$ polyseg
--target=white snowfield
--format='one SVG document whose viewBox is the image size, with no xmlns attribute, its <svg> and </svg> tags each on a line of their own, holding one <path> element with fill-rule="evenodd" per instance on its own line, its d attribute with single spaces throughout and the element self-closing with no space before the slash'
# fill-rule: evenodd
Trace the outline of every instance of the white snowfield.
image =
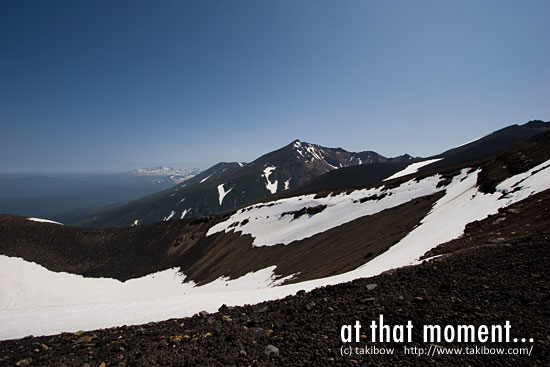
<svg viewBox="0 0 550 367">
<path fill-rule="evenodd" d="M 226 195 L 233 190 L 232 189 L 231 187 L 229 190 L 225 191 L 224 186 L 224 184 L 221 184 L 217 186 L 219 197 L 219 205 L 222 205 L 223 200 Z"/>
<path fill-rule="evenodd" d="M 86 278 L 72 274 L 52 272 L 36 264 L 17 258 L 0 256 L 0 339 L 20 338 L 30 334 L 36 335 L 53 334 L 66 331 L 86 330 L 164 320 L 169 318 L 189 316 L 202 310 L 214 312 L 223 304 L 232 305 L 252 304 L 267 300 L 279 299 L 303 289 L 307 291 L 317 287 L 349 281 L 357 278 L 373 276 L 391 269 L 419 263 L 419 257 L 439 244 L 459 237 L 467 224 L 475 220 L 480 220 L 504 207 L 550 188 L 550 159 L 544 163 L 524 173 L 512 177 L 499 184 L 494 194 L 483 194 L 477 190 L 476 182 L 479 171 L 462 170 L 445 189 L 445 195 L 436 202 L 432 209 L 415 229 L 384 253 L 356 269 L 343 274 L 290 285 L 279 285 L 284 279 L 275 280 L 273 266 L 234 280 L 220 279 L 202 286 L 195 286 L 191 283 L 183 283 L 185 276 L 172 269 L 124 282 L 111 279 Z M 434 177 L 422 180 L 415 186 L 429 188 L 438 180 Z M 346 207 L 353 208 L 356 204 L 347 202 Z M 402 185 L 398 189 L 406 192 L 407 186 Z M 413 189 L 414 183 L 408 182 L 408 189 Z M 334 211 L 335 219 L 342 212 Z M 384 206 L 384 198 L 378 201 Z M 307 228 L 307 219 L 303 224 Z"/>
<path fill-rule="evenodd" d="M 64 224 L 58 222 L 46 219 L 30 217 L 26 220 L 37 222 L 48 223 L 62 225 Z"/>
<path fill-rule="evenodd" d="M 257 247 L 281 244 L 286 244 L 312 236 L 364 216 L 375 214 L 383 210 L 397 206 L 416 198 L 428 195 L 444 189 L 444 187 L 436 188 L 440 179 L 438 174 L 424 179 L 417 183 L 413 179 L 393 189 L 387 189 L 383 186 L 369 189 L 357 190 L 349 194 L 344 193 L 316 199 L 314 194 L 278 200 L 267 204 L 261 204 L 239 210 L 225 221 L 210 228 L 206 235 L 210 235 L 223 231 L 228 232 L 233 230 L 242 234 L 249 234 L 254 238 L 253 245 Z M 327 205 L 324 210 L 314 215 L 303 215 L 295 219 L 293 214 L 284 214 L 298 211 L 304 208 L 312 208 L 321 205 Z M 241 223 L 245 221 L 245 225 L 231 226 L 236 222 Z M 366 198 L 371 199 L 361 203 L 360 200 Z"/>
<path fill-rule="evenodd" d="M 382 181 L 386 181 L 411 174 L 418 172 L 419 169 L 430 164 L 434 163 L 443 159 L 444 158 L 435 158 L 437 159 L 433 159 L 420 162 L 413 163 L 408 166 L 404 169 L 390 176 Z"/>
</svg>

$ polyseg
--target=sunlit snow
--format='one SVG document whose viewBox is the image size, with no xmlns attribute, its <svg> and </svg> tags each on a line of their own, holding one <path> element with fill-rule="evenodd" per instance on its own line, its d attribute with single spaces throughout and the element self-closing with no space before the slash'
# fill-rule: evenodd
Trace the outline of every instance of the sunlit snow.
<svg viewBox="0 0 550 367">
<path fill-rule="evenodd" d="M 208 176 L 200 180 L 200 183 L 202 183 L 209 179 L 213 174 L 213 173 Z"/>
<path fill-rule="evenodd" d="M 270 194 L 274 194 L 277 192 L 278 180 L 274 180 L 274 182 L 269 181 L 269 177 L 271 174 L 276 168 L 275 166 L 271 166 L 265 168 L 262 176 L 265 177 L 266 181 L 266 188 L 272 193 Z"/>
<path fill-rule="evenodd" d="M 228 219 L 211 227 L 207 233 L 209 235 L 223 231 L 227 232 L 234 231 L 249 234 L 254 238 L 253 245 L 258 247 L 280 244 L 286 244 L 312 236 L 364 216 L 374 214 L 383 210 L 400 205 L 413 199 L 432 194 L 445 188 L 436 188 L 439 181 L 439 175 L 434 175 L 417 182 L 413 180 L 404 183 L 397 188 L 387 189 L 383 186 L 369 189 L 357 190 L 349 194 L 345 193 L 316 199 L 314 194 L 288 198 L 271 202 L 269 205 L 261 204 L 239 210 Z M 293 215 L 282 215 L 285 213 L 297 211 L 306 208 L 317 207 L 321 205 L 326 205 L 325 210 L 313 215 L 303 215 L 295 219 Z M 235 228 L 234 223 L 240 223 Z"/>
<path fill-rule="evenodd" d="M 167 221 L 171 219 L 176 213 L 176 211 L 172 210 L 168 216 L 164 217 L 163 221 Z"/>
<path fill-rule="evenodd" d="M 284 183 L 284 190 L 288 190 L 290 187 L 290 182 L 291 178 L 287 179 Z"/>
<path fill-rule="evenodd" d="M 64 224 L 58 222 L 46 219 L 30 217 L 26 220 L 37 222 L 48 223 L 62 225 Z"/>
<path fill-rule="evenodd" d="M 226 191 L 224 189 L 224 184 L 219 184 L 217 188 L 218 189 L 219 197 L 219 205 L 222 205 L 223 200 L 226 195 L 233 190 L 232 189 L 232 188 Z"/>
<path fill-rule="evenodd" d="M 230 304 L 242 299 L 248 299 L 252 302 L 259 302 L 263 295 L 261 291 L 280 284 L 291 277 L 274 279 L 274 265 L 234 280 L 220 278 L 199 288 L 192 282 L 184 282 L 186 277 L 174 268 L 123 282 L 108 278 L 86 278 L 75 274 L 52 272 L 37 264 L 17 258 L 0 255 L 0 339 L 18 338 L 31 334 L 38 335 L 108 327 L 129 324 L 141 323 L 184 315 L 191 315 L 202 310 L 213 312 L 221 305 L 220 300 L 225 298 Z"/>
<path fill-rule="evenodd" d="M 435 158 L 437 159 L 433 159 L 420 162 L 413 163 L 408 166 L 404 169 L 398 172 L 383 180 L 384 181 L 386 181 L 400 177 L 415 173 L 421 168 L 430 164 L 434 163 L 443 159 L 444 158 Z"/>
</svg>

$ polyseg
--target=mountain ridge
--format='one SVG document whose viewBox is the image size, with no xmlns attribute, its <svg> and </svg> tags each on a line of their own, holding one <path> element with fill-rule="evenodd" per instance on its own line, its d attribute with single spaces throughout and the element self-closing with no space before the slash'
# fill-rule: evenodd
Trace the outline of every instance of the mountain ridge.
<svg viewBox="0 0 550 367">
<path fill-rule="evenodd" d="M 174 218 L 195 217 L 200 215 L 221 213 L 244 205 L 263 200 L 273 195 L 301 185 L 316 177 L 341 167 L 382 162 L 414 161 L 412 157 L 407 154 L 392 158 L 387 158 L 373 151 L 349 152 L 341 148 L 329 148 L 296 139 L 281 148 L 267 153 L 248 163 L 234 162 L 221 162 L 174 187 L 159 193 L 116 207 L 94 213 L 90 218 L 74 223 L 79 226 L 100 227 L 122 227 L 156 222 Z"/>
</svg>

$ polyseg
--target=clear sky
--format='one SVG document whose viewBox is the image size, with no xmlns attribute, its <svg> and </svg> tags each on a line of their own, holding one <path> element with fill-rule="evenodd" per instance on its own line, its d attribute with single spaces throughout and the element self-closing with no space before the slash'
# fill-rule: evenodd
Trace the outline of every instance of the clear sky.
<svg viewBox="0 0 550 367">
<path fill-rule="evenodd" d="M 444 1 L 322 1 L 318 0 L 182 1 L 32 1 L 0 1 L 0 172 L 121 170 L 157 164 L 205 168 L 219 161 L 249 161 L 296 139 L 354 151 L 374 150 L 389 157 L 407 152 L 418 157 L 431 155 L 505 126 L 534 119 L 550 120 L 550 1 Z"/>
</svg>

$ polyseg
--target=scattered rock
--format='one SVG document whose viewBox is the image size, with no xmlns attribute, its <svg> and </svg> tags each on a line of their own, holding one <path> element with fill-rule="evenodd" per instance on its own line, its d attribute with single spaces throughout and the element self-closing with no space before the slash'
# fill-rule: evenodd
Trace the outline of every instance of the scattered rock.
<svg viewBox="0 0 550 367">
<path fill-rule="evenodd" d="M 18 366 L 22 366 L 20 367 L 26 366 L 30 366 L 32 362 L 32 358 L 26 358 L 24 359 L 20 360 L 15 364 Z"/>
<path fill-rule="evenodd" d="M 268 310 L 268 306 L 263 306 L 259 308 L 258 311 L 259 312 L 266 312 Z"/>
<path fill-rule="evenodd" d="M 225 315 L 222 315 L 222 321 L 227 322 L 231 322 L 232 320 L 229 316 Z"/>
<path fill-rule="evenodd" d="M 264 351 L 264 354 L 269 357 L 269 356 L 274 355 L 274 356 L 278 356 L 280 352 L 278 348 L 271 344 L 267 346 Z"/>
<path fill-rule="evenodd" d="M 224 304 L 218 308 L 218 312 L 227 312 L 228 310 L 228 306 L 227 308 L 226 304 Z"/>
<path fill-rule="evenodd" d="M 85 343 L 89 343 L 93 340 L 97 338 L 96 334 L 91 336 L 83 336 L 79 338 L 75 341 L 75 344 Z"/>
<path fill-rule="evenodd" d="M 178 335 L 174 336 L 170 336 L 169 338 L 169 342 L 180 342 L 182 340 L 183 336 L 184 335 Z"/>
</svg>

